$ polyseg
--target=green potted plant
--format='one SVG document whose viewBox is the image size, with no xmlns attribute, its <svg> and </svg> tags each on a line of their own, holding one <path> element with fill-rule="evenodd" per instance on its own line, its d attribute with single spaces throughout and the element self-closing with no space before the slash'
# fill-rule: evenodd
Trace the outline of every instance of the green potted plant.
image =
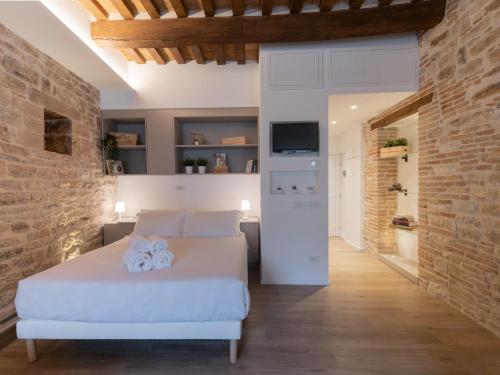
<svg viewBox="0 0 500 375">
<path fill-rule="evenodd" d="M 203 158 L 198 158 L 196 162 L 196 163 L 198 167 L 198 173 L 203 174 L 207 173 L 206 172 L 206 168 L 208 164 L 208 160 Z"/>
<path fill-rule="evenodd" d="M 107 134 L 105 138 L 101 140 L 102 147 L 107 153 L 107 159 L 116 160 L 118 160 L 119 155 L 119 151 L 117 143 L 115 137 L 110 134 Z"/>
<path fill-rule="evenodd" d="M 183 164 L 185 168 L 185 173 L 188 174 L 192 174 L 193 172 L 193 167 L 195 164 L 195 160 L 190 158 L 188 158 L 184 160 Z"/>
</svg>

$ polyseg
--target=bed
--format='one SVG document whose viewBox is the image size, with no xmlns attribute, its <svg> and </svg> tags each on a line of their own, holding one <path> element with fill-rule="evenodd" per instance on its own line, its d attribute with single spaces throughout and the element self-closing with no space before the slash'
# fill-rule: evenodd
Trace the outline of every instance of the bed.
<svg viewBox="0 0 500 375">
<path fill-rule="evenodd" d="M 243 234 L 235 237 L 190 237 L 168 238 L 169 246 L 175 255 L 174 267 L 146 272 L 129 273 L 120 261 L 127 244 L 127 238 L 85 254 L 20 281 L 15 303 L 20 320 L 17 324 L 17 338 L 26 339 L 29 361 L 36 361 L 36 339 L 218 339 L 229 340 L 230 363 L 237 362 L 237 340 L 241 338 L 242 322 L 249 312 L 250 302 L 247 284 L 246 240 Z"/>
</svg>

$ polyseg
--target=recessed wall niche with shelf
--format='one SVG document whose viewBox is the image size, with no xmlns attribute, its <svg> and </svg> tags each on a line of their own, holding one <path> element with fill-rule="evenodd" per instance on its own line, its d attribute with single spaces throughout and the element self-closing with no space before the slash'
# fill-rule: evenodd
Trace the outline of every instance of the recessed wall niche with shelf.
<svg viewBox="0 0 500 375">
<path fill-rule="evenodd" d="M 226 156 L 226 162 L 229 168 L 229 173 L 246 173 L 247 160 L 258 160 L 259 149 L 258 146 L 258 118 L 255 116 L 201 116 L 199 117 L 174 117 L 175 161 L 175 168 L 176 174 L 180 174 L 184 173 L 183 161 L 188 158 L 193 159 L 203 158 L 209 161 L 207 169 L 207 173 L 213 173 L 216 160 L 216 153 L 224 153 Z M 246 138 L 246 144 L 223 144 L 223 138 L 238 137 L 242 136 Z M 199 145 L 194 145 L 192 135 L 194 133 L 203 134 L 202 140 Z"/>
<path fill-rule="evenodd" d="M 107 134 L 111 132 L 116 133 L 129 133 L 138 135 L 137 144 L 133 145 L 128 145 L 118 146 L 119 152 L 118 160 L 122 161 L 124 170 L 124 174 L 147 174 L 148 170 L 147 163 L 147 137 L 146 118 L 103 118 L 103 137 L 106 137 Z M 103 155 L 104 160 L 109 159 L 108 152 L 104 152 Z"/>
</svg>

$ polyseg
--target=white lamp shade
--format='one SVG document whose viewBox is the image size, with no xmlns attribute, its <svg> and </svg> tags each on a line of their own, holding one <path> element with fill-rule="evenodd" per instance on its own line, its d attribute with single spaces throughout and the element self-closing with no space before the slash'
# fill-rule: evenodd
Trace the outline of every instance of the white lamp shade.
<svg viewBox="0 0 500 375">
<path fill-rule="evenodd" d="M 123 201 L 117 201 L 115 205 L 115 212 L 120 214 L 125 212 L 126 209 L 125 204 Z"/>
<path fill-rule="evenodd" d="M 249 211 L 251 209 L 250 202 L 249 200 L 242 200 L 241 203 L 241 211 Z"/>
</svg>

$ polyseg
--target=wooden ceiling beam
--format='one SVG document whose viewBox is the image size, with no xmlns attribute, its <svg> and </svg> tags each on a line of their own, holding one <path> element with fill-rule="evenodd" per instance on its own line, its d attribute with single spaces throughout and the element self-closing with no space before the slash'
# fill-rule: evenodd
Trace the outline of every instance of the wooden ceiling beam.
<svg viewBox="0 0 500 375">
<path fill-rule="evenodd" d="M 174 57 L 174 58 L 178 64 L 185 64 L 185 60 L 182 54 L 178 48 L 176 47 L 172 47 L 171 46 L 170 51 Z"/>
<path fill-rule="evenodd" d="M 336 0 L 320 0 L 319 6 L 319 10 L 322 12 L 325 12 L 330 11 Z"/>
<path fill-rule="evenodd" d="M 160 11 L 153 2 L 152 0 L 139 0 L 142 5 L 145 9 L 148 14 L 151 18 L 160 18 Z"/>
<path fill-rule="evenodd" d="M 262 0 L 262 14 L 265 15 L 271 15 L 272 13 L 273 4 L 273 0 Z"/>
<path fill-rule="evenodd" d="M 183 2 L 183 0 L 167 0 L 170 1 L 171 6 L 174 10 L 178 18 L 184 18 L 188 16 L 188 14 L 185 6 Z"/>
<path fill-rule="evenodd" d="M 433 98 L 433 93 L 431 92 L 412 101 L 392 112 L 388 113 L 385 115 L 378 116 L 368 121 L 371 130 L 387 126 L 395 122 L 418 112 L 419 108 L 431 102 Z"/>
<path fill-rule="evenodd" d="M 150 48 L 147 50 L 155 62 L 158 64 L 164 65 L 165 64 L 169 61 L 169 59 L 165 52 L 161 49 L 157 48 Z"/>
<path fill-rule="evenodd" d="M 225 65 L 226 61 L 225 51 L 224 50 L 224 46 L 222 45 L 218 45 L 217 49 L 217 53 L 216 58 L 217 65 Z"/>
<path fill-rule="evenodd" d="M 129 48 L 131 49 L 121 49 L 120 51 L 128 60 L 132 60 L 138 64 L 145 64 L 146 62 L 146 58 L 141 54 L 139 50 L 134 48 Z"/>
<path fill-rule="evenodd" d="M 304 1 L 305 0 L 290 0 L 290 13 L 294 14 L 296 13 L 300 13 L 302 9 Z"/>
<path fill-rule="evenodd" d="M 385 6 L 389 5 L 394 1 L 392 0 L 378 0 L 379 7 L 380 6 Z"/>
<path fill-rule="evenodd" d="M 236 56 L 236 60 L 238 65 L 242 65 L 246 64 L 246 56 L 245 45 L 243 44 L 237 44 L 236 46 L 235 44 Z"/>
<path fill-rule="evenodd" d="M 244 13 L 244 0 L 232 0 L 232 8 L 233 16 L 242 16 Z"/>
<path fill-rule="evenodd" d="M 349 0 L 349 5 L 350 9 L 360 9 L 363 4 L 364 0 Z"/>
<path fill-rule="evenodd" d="M 91 34 L 95 42 L 102 47 L 119 48 L 162 48 L 208 44 L 276 43 L 322 41 L 356 37 L 381 35 L 426 30 L 438 24 L 443 18 L 446 4 L 446 0 L 432 0 L 413 4 L 404 3 L 383 7 L 370 7 L 357 10 L 341 10 L 329 12 L 304 13 L 267 16 L 213 17 L 193 17 L 180 19 L 172 18 L 126 21 L 96 21 L 91 24 Z"/>
<path fill-rule="evenodd" d="M 205 64 L 205 59 L 201 50 L 199 46 L 197 45 L 193 46 L 190 46 L 189 48 L 191 52 L 193 59 L 199 64 Z"/>
<path fill-rule="evenodd" d="M 213 0 L 201 0 L 201 5 L 203 10 L 206 17 L 213 17 L 215 13 L 215 9 L 214 7 Z"/>
<path fill-rule="evenodd" d="M 80 0 L 80 4 L 98 20 L 106 20 L 109 16 L 108 12 L 106 10 L 100 3 L 98 0 Z"/>
<path fill-rule="evenodd" d="M 130 20 L 134 19 L 135 15 L 137 14 L 137 10 L 133 4 L 130 0 L 111 0 L 112 3 L 122 17 L 126 20 Z"/>
</svg>

